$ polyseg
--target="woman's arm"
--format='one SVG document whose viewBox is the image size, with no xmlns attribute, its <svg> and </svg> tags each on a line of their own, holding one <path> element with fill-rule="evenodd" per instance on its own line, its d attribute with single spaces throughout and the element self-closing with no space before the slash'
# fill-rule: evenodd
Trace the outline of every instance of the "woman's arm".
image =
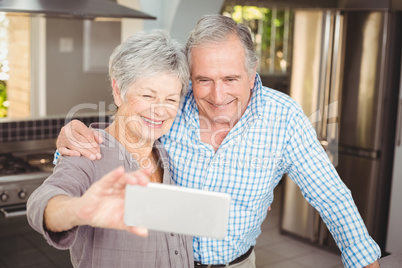
<svg viewBox="0 0 402 268">
<path fill-rule="evenodd" d="M 79 225 L 76 210 L 76 205 L 73 203 L 77 201 L 78 197 L 71 197 L 63 195 L 59 195 L 50 199 L 45 209 L 44 214 L 44 224 L 47 230 L 54 232 L 59 232 L 66 231 L 74 227 Z"/>
<path fill-rule="evenodd" d="M 141 228 L 131 227 L 124 224 L 124 212 L 125 186 L 128 184 L 145 186 L 149 180 L 150 170 L 141 170 L 131 173 L 125 173 L 123 167 L 120 167 L 107 174 L 94 184 L 80 197 L 73 197 L 62 195 L 56 196 L 49 200 L 44 212 L 44 225 L 49 231 L 56 232 L 60 232 L 69 230 L 76 226 L 85 225 L 89 225 L 94 227 L 120 229 L 128 231 L 137 235 L 143 236 L 147 236 L 147 230 Z"/>
</svg>

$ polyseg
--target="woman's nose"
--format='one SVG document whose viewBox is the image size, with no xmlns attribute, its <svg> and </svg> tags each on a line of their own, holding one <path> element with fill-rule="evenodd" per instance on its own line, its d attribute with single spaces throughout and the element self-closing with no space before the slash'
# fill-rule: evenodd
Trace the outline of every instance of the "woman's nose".
<svg viewBox="0 0 402 268">
<path fill-rule="evenodd" d="M 154 114 L 159 117 L 165 116 L 167 113 L 167 108 L 165 104 L 154 104 L 151 109 Z"/>
</svg>

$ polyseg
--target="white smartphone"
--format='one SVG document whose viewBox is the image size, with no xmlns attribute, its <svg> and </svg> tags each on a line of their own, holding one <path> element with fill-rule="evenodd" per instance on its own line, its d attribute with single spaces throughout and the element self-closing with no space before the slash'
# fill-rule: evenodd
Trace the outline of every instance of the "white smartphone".
<svg viewBox="0 0 402 268">
<path fill-rule="evenodd" d="M 182 187 L 152 183 L 150 183 L 146 186 L 127 185 L 126 188 L 124 221 L 126 225 L 130 226 L 143 227 L 152 230 L 177 233 L 195 236 L 222 239 L 226 236 L 231 198 L 230 194 L 193 189 Z"/>
</svg>

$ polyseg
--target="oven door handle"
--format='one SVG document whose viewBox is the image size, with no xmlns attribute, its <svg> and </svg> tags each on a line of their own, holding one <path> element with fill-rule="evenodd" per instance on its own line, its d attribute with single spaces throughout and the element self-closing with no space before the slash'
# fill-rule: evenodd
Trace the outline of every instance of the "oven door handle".
<svg viewBox="0 0 402 268">
<path fill-rule="evenodd" d="M 6 208 L 1 208 L 0 210 L 2 214 L 3 214 L 5 218 L 13 218 L 22 216 L 26 216 L 27 212 L 26 209 L 21 210 L 17 211 L 10 212 L 5 209 Z"/>
</svg>

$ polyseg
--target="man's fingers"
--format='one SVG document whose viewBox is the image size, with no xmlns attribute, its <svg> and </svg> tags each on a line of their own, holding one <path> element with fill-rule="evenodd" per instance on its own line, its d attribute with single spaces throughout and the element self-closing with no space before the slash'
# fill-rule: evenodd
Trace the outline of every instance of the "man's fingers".
<svg viewBox="0 0 402 268">
<path fill-rule="evenodd" d="M 100 132 L 95 130 L 92 130 L 92 133 L 93 131 L 95 141 L 99 144 L 103 143 L 103 138 Z"/>
<path fill-rule="evenodd" d="M 92 129 L 91 130 L 94 136 L 95 141 L 97 144 L 98 145 L 94 148 L 98 150 L 98 151 L 95 155 L 98 160 L 101 159 L 102 155 L 101 156 L 100 148 L 99 144 L 103 143 L 103 138 L 100 132 Z"/>
<path fill-rule="evenodd" d="M 82 155 L 77 151 L 68 149 L 69 148 L 63 147 L 59 147 L 58 149 L 60 154 L 66 156 L 74 156 L 78 157 Z"/>
<path fill-rule="evenodd" d="M 91 159 L 91 160 L 100 159 L 101 157 L 99 144 L 96 142 L 91 142 L 86 139 L 86 137 L 82 136 L 76 136 L 76 140 L 71 140 L 70 143 L 70 149 L 72 149 L 76 150 L 82 154 L 83 155 Z"/>
<path fill-rule="evenodd" d="M 100 151 L 99 143 L 95 140 L 94 135 L 92 131 L 87 131 L 89 132 L 82 133 L 66 128 L 66 131 L 65 131 L 70 143 L 75 146 L 78 147 L 80 146 L 86 149 L 94 149 L 94 151 Z"/>
<path fill-rule="evenodd" d="M 95 160 L 97 159 L 96 154 L 95 154 L 90 150 L 79 147 L 72 145 L 72 146 L 68 148 L 64 147 L 58 147 L 58 149 L 61 155 L 76 156 L 83 156 L 91 160 Z"/>
<path fill-rule="evenodd" d="M 70 122 L 61 129 L 57 143 L 58 149 L 62 147 L 66 147 L 70 150 L 74 150 L 78 152 L 82 155 L 93 160 L 101 158 L 99 142 L 99 132 L 95 133 L 89 129 L 86 125 L 81 122 L 77 120 L 73 120 Z"/>
<path fill-rule="evenodd" d="M 90 129 L 85 125 L 80 122 L 82 124 L 77 125 L 76 129 L 73 127 L 77 124 L 72 124 L 72 128 L 71 130 L 74 135 L 75 135 L 76 139 L 80 141 L 81 142 L 86 143 L 85 145 L 89 147 L 94 147 L 98 149 L 99 149 L 99 144 L 98 139 L 100 135 L 101 134 L 97 131 Z"/>
</svg>

